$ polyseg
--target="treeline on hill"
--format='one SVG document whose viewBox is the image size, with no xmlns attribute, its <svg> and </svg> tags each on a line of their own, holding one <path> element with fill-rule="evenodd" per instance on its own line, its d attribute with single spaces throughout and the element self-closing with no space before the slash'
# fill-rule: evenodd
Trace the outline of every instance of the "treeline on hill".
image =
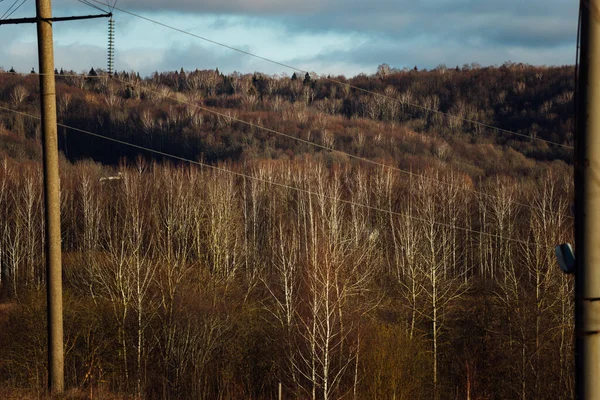
<svg viewBox="0 0 600 400">
<path fill-rule="evenodd" d="M 442 168 L 430 168 L 411 179 L 387 168 L 338 165 L 330 168 L 309 158 L 222 165 L 249 177 L 192 166 L 173 166 L 140 161 L 119 167 L 114 179 L 104 179 L 111 171 L 89 162 L 62 165 L 62 218 L 65 310 L 66 384 L 92 397 L 111 393 L 145 398 L 276 399 L 278 383 L 282 382 L 286 398 L 351 399 L 477 398 L 570 399 L 573 392 L 573 295 L 571 281 L 555 264 L 552 244 L 571 239 L 572 219 L 567 216 L 571 186 L 564 163 L 552 164 L 532 180 L 495 176 L 481 182 L 477 193 L 469 176 Z M 0 164 L 0 255 L 4 296 L 13 300 L 0 307 L 0 381 L 6 393 L 44 391 L 46 377 L 42 190 L 40 165 L 6 160 Z"/>
<path fill-rule="evenodd" d="M 207 164 L 203 166 L 169 162 L 161 157 L 60 127 L 62 216 L 67 386 L 81 397 L 240 399 L 275 399 L 280 382 L 286 399 L 431 399 L 474 398 L 569 399 L 573 397 L 573 292 L 571 279 L 559 272 L 554 256 L 554 244 L 573 241 L 571 149 L 532 139 L 539 138 L 572 147 L 573 67 L 541 67 L 507 64 L 500 67 L 397 71 L 382 65 L 376 75 L 337 80 L 387 96 L 379 97 L 315 76 L 224 75 L 212 70 L 161 73 L 142 80 L 136 73 L 121 73 L 112 78 L 62 72 L 56 81 L 59 123 Z M 0 105 L 23 113 L 0 112 L 0 397 L 41 396 L 46 380 L 44 250 L 40 123 L 24 114 L 39 115 L 38 76 L 0 73 Z M 529 136 L 506 135 L 462 121 L 468 118 Z M 375 160 L 377 164 L 361 163 L 351 155 Z M 424 112 L 423 107 L 449 114 Z"/>
<path fill-rule="evenodd" d="M 57 85 L 59 121 L 67 125 L 193 159 L 202 158 L 209 162 L 263 158 L 292 157 L 321 150 L 260 128 L 264 127 L 344 152 L 364 157 L 395 160 L 404 167 L 410 167 L 415 158 L 438 158 L 457 165 L 465 163 L 485 174 L 498 173 L 499 166 L 509 164 L 508 174 L 528 167 L 522 155 L 535 160 L 573 160 L 570 148 L 551 145 L 527 138 L 538 138 L 569 146 L 573 146 L 573 67 L 538 67 L 507 63 L 500 67 L 448 69 L 442 66 L 430 71 L 396 71 L 382 65 L 374 76 L 360 75 L 349 80 L 342 76 L 332 78 L 343 85 L 318 76 L 269 76 L 261 74 L 221 74 L 216 70 L 204 70 L 157 73 L 143 80 L 135 73 L 121 73 L 112 78 L 102 77 L 92 70 L 88 77 L 70 72 L 59 74 Z M 90 158 L 115 165 L 123 155 L 133 159 L 139 151 L 61 128 L 61 148 L 70 160 Z M 23 112 L 36 114 L 39 93 L 37 76 L 0 73 L 0 103 Z M 8 152 L 18 138 L 39 134 L 39 129 L 29 129 L 36 123 L 23 116 L 3 113 L 0 128 L 11 133 L 12 138 L 3 138 Z M 526 137 L 508 134 L 465 121 L 466 119 L 516 132 Z M 377 96 L 355 89 L 349 85 L 382 94 Z M 501 148 L 514 150 L 501 153 Z"/>
</svg>

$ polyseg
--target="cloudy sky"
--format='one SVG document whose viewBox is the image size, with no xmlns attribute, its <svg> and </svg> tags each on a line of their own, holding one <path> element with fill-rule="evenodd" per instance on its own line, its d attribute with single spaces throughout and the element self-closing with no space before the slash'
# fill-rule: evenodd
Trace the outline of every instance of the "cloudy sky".
<svg viewBox="0 0 600 400">
<path fill-rule="evenodd" d="M 116 7 L 206 38 L 289 65 L 321 74 L 342 74 L 350 76 L 363 72 L 371 75 L 382 62 L 397 68 L 410 67 L 433 68 L 440 64 L 453 66 L 476 62 L 482 65 L 499 65 L 508 60 L 538 65 L 574 64 L 578 1 L 574 0 L 119 0 Z M 269 63 L 115 10 L 116 36 L 116 70 L 134 70 L 145 76 L 155 71 L 219 68 L 223 72 L 237 71 L 292 74 L 293 70 Z M 92 67 L 106 68 L 107 32 L 107 19 L 54 23 L 55 67 L 87 72 Z M 26 72 L 37 66 L 37 50 L 35 25 L 0 25 L 0 67 Z M 52 0 L 53 16 L 92 14 L 98 12 L 76 0 Z M 10 18 L 35 16 L 35 0 L 26 1 Z M 15 0 L 0 0 L 0 16 L 8 10 Z"/>
</svg>

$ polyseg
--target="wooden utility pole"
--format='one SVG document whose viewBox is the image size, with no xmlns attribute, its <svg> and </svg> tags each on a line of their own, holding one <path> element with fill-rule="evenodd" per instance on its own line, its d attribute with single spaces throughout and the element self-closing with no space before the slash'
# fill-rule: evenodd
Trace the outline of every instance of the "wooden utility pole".
<svg viewBox="0 0 600 400">
<path fill-rule="evenodd" d="M 37 29 L 40 79 L 41 115 L 43 146 L 44 186 L 45 204 L 47 293 L 48 360 L 48 381 L 50 392 L 58 394 L 64 392 L 64 358 L 63 335 L 62 283 L 60 212 L 60 200 L 56 102 L 52 25 L 51 0 L 36 0 Z"/>
<path fill-rule="evenodd" d="M 581 400 L 600 399 L 600 0 L 581 0 L 581 35 L 580 64 L 577 100 L 578 104 L 577 115 L 578 127 L 577 132 L 575 169 L 576 213 L 575 225 L 576 257 L 575 300 L 576 306 L 576 398 Z"/>
<path fill-rule="evenodd" d="M 76 16 L 52 18 L 51 0 L 36 0 L 36 18 L 0 19 L 0 25 L 31 23 L 37 23 L 38 48 L 40 81 L 41 118 L 42 128 L 44 176 L 46 255 L 47 305 L 48 361 L 48 385 L 51 393 L 58 394 L 64 392 L 64 356 L 63 333 L 62 286 L 61 244 L 60 219 L 60 191 L 58 157 L 57 125 L 52 23 L 56 21 L 68 21 L 108 17 L 112 17 L 112 13 L 98 15 Z"/>
</svg>

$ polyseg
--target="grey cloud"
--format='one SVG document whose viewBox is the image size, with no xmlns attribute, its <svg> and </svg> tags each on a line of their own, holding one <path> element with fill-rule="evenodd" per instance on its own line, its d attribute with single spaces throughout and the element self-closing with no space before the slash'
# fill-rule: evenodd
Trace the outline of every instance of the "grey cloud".
<svg viewBox="0 0 600 400">
<path fill-rule="evenodd" d="M 329 31 L 352 32 L 361 32 L 400 39 L 422 35 L 452 39 L 452 35 L 468 33 L 480 36 L 484 41 L 492 36 L 496 38 L 504 36 L 509 37 L 511 32 L 517 32 L 525 36 L 530 35 L 539 37 L 543 36 L 557 43 L 567 40 L 574 40 L 577 23 L 577 8 L 574 6 L 555 13 L 530 14 L 527 10 L 514 9 L 500 10 L 482 10 L 478 12 L 469 9 L 463 10 L 459 8 L 447 10 L 442 8 L 434 12 L 425 10 L 421 7 L 408 7 L 397 12 L 376 8 L 366 10 L 362 13 L 349 12 L 340 12 L 332 14 L 321 14 L 309 17 L 303 16 L 282 17 L 290 33 L 303 31 L 320 32 Z"/>
<path fill-rule="evenodd" d="M 74 70 L 78 72 L 87 72 L 92 67 L 98 67 L 105 68 L 106 62 L 106 49 L 101 47 L 80 44 L 60 45 L 55 44 L 54 50 L 55 60 L 55 67 L 58 69 Z M 37 41 L 33 40 L 21 39 L 17 36 L 10 35 L 12 40 L 10 46 L 0 46 L 0 66 L 6 69 L 13 67 L 17 71 L 23 73 L 28 73 L 33 67 L 37 72 L 38 66 Z"/>
<path fill-rule="evenodd" d="M 508 60 L 521 61 L 528 57 L 524 62 L 537 65 L 561 65 L 573 63 L 575 50 L 567 46 L 557 49 L 544 49 L 532 54 L 528 49 L 505 47 L 489 47 L 471 46 L 461 43 L 431 44 L 426 42 L 416 43 L 403 42 L 394 44 L 381 42 L 379 43 L 366 43 L 355 47 L 351 49 L 335 50 L 319 54 L 309 60 L 296 59 L 291 61 L 297 63 L 318 63 L 325 65 L 332 62 L 336 62 L 355 67 L 369 73 L 374 73 L 378 64 L 386 63 L 397 68 L 419 66 L 417 67 L 431 69 L 442 63 L 448 66 L 461 66 L 466 63 L 476 62 L 482 65 L 500 65 Z"/>
<path fill-rule="evenodd" d="M 485 34 L 486 40 L 490 43 L 498 45 L 505 45 L 535 48 L 546 48 L 566 45 L 571 44 L 575 47 L 576 33 L 576 27 L 568 23 L 563 19 L 552 19 L 533 18 L 529 19 L 525 19 L 512 23 L 500 24 L 488 30 Z"/>
<path fill-rule="evenodd" d="M 550 15 L 559 16 L 576 15 L 577 4 L 562 0 L 424 0 L 420 1 L 408 0 L 285 0 L 168 0 L 121 0 L 116 4 L 120 8 L 132 11 L 165 12 L 208 13 L 242 15 L 281 16 L 296 16 L 303 15 L 317 18 L 324 14 L 333 19 L 346 15 L 364 16 L 369 15 L 403 14 L 418 15 L 432 19 L 438 19 L 440 15 L 455 13 L 466 15 L 492 14 L 497 15 L 530 16 Z M 73 0 L 54 0 L 55 7 L 73 7 Z M 99 4 L 89 0 L 105 8 L 107 4 L 112 4 L 114 0 L 99 0 Z"/>
<path fill-rule="evenodd" d="M 484 45 L 505 46 L 522 46 L 534 48 L 547 48 L 561 46 L 575 41 L 577 18 L 577 3 L 561 0 L 383 0 L 255 0 L 251 1 L 245 0 L 120 0 L 117 6 L 137 12 L 160 12 L 167 11 L 203 15 L 210 14 L 216 16 L 213 28 L 244 25 L 246 28 L 276 23 L 284 29 L 289 36 L 307 32 L 314 33 L 324 32 L 355 33 L 398 40 L 410 38 L 426 37 L 435 42 L 478 42 Z M 55 0 L 60 5 L 73 4 L 72 0 Z M 101 0 L 109 3 L 115 0 Z"/>
<path fill-rule="evenodd" d="M 173 1 L 155 0 L 121 0 L 117 6 L 129 9 L 156 11 L 218 12 L 233 14 L 249 13 L 266 14 L 290 14 L 300 12 L 307 12 L 315 15 L 324 12 L 337 14 L 342 13 L 352 13 L 361 14 L 373 10 L 377 10 L 381 12 L 419 12 L 436 14 L 442 12 L 470 12 L 474 13 L 489 12 L 497 13 L 505 12 L 523 15 L 536 15 L 555 14 L 569 9 L 573 6 L 563 0 L 530 0 L 526 1 L 518 0 L 491 1 L 477 0 L 426 0 L 422 1 L 406 0 L 331 0 L 327 1 L 319 0 L 255 0 L 251 1 L 243 0 L 177 0 Z M 109 3 L 110 1 L 102 0 L 102 2 Z"/>
<path fill-rule="evenodd" d="M 326 51 L 311 57 L 291 60 L 277 60 L 294 65 L 323 66 L 324 71 L 332 65 L 340 65 L 340 73 L 349 73 L 341 69 L 374 71 L 377 65 L 385 62 L 396 67 L 417 65 L 430 68 L 440 63 L 451 65 L 478 62 L 485 65 L 500 64 L 508 59 L 535 64 L 572 63 L 574 59 L 577 21 L 577 2 L 558 0 L 346 0 L 169 0 L 119 0 L 118 6 L 188 30 L 192 28 L 178 25 L 175 18 L 165 19 L 161 12 L 214 17 L 211 27 L 215 32 L 213 39 L 218 40 L 219 29 L 230 27 L 242 27 L 250 32 L 257 27 L 271 27 L 282 38 L 281 42 L 291 41 L 300 34 L 316 35 L 333 32 L 343 35 L 351 34 L 363 39 L 354 48 Z M 117 69 L 139 69 L 144 75 L 155 70 L 204 67 L 218 67 L 224 71 L 239 70 L 245 72 L 281 72 L 281 67 L 265 64 L 239 54 L 210 47 L 203 47 L 199 44 L 185 47 L 176 44 L 170 49 L 140 49 L 129 51 L 121 66 L 117 52 Z M 87 47 L 90 52 L 84 59 L 75 55 L 74 48 L 63 47 L 57 50 L 57 66 L 60 59 L 80 65 L 99 66 L 105 65 L 105 48 Z M 94 13 L 91 9 L 72 0 L 54 0 L 55 15 L 73 13 Z M 7 67 L 7 59 L 22 64 L 28 71 L 31 67 L 31 57 L 24 54 L 8 54 L 5 46 L 0 48 L 0 65 Z M 125 30 L 130 19 L 116 12 L 118 28 Z"/>
<path fill-rule="evenodd" d="M 272 15 L 277 14 L 297 13 L 301 12 L 310 13 L 321 10 L 324 8 L 322 0 L 305 0 L 301 1 L 281 0 L 205 0 L 201 1 L 195 0 L 177 0 L 173 1 L 155 0 L 122 0 L 117 3 L 117 7 L 136 12 L 140 11 L 159 12 L 169 11 L 182 12 L 207 13 L 250 14 Z M 108 4 L 113 4 L 112 0 L 100 0 L 97 2 L 90 0 L 91 2 L 100 6 L 106 8 Z M 62 0 L 58 3 L 63 3 L 67 0 Z"/>
</svg>

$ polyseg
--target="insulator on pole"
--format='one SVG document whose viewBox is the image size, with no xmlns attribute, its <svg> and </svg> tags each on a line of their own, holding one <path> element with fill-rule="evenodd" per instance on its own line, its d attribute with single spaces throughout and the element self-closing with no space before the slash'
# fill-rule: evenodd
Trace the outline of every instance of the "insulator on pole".
<svg viewBox="0 0 600 400">
<path fill-rule="evenodd" d="M 108 49 L 107 64 L 108 74 L 112 77 L 114 70 L 114 42 L 115 24 L 112 16 L 109 20 L 108 31 Z"/>
</svg>

